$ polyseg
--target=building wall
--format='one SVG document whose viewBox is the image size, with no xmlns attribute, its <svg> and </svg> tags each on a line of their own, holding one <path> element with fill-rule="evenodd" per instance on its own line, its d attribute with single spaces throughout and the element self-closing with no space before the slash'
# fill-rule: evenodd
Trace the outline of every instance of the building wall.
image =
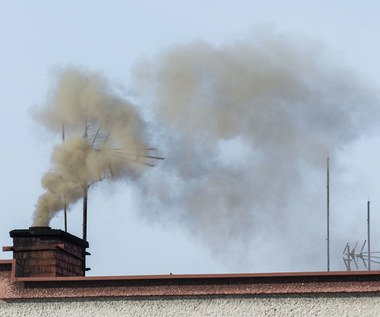
<svg viewBox="0 0 380 317">
<path fill-rule="evenodd" d="M 45 299 L 31 300 L 14 300 L 0 301 L 0 316 L 82 316 L 173 316 L 177 317 L 188 316 L 303 316 L 380 316 L 380 293 L 349 293 L 351 294 L 299 295 L 293 295 L 281 296 L 277 295 L 263 296 L 218 296 L 162 297 L 106 298 L 88 299 L 82 298 L 49 300 Z"/>
</svg>

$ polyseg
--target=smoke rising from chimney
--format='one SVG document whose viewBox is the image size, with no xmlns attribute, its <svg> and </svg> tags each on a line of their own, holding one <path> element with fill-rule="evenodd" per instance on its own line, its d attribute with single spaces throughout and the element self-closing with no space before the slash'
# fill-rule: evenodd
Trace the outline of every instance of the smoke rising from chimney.
<svg viewBox="0 0 380 317">
<path fill-rule="evenodd" d="M 244 40 L 219 46 L 199 41 L 173 46 L 154 58 L 142 60 L 134 68 L 134 87 L 154 112 L 159 133 L 157 139 L 167 158 L 166 163 L 153 171 L 157 177 L 143 178 L 143 194 L 150 197 L 151 205 L 142 209 L 147 211 L 147 218 L 179 219 L 189 225 L 191 232 L 205 240 L 215 253 L 225 253 L 227 247 L 246 253 L 253 236 L 262 241 L 271 236 L 302 244 L 303 224 L 316 222 L 315 229 L 322 235 L 325 205 L 324 186 L 319 189 L 312 181 L 318 178 L 325 180 L 324 172 L 326 156 L 339 156 L 339 151 L 368 130 L 378 118 L 377 101 L 374 90 L 351 70 L 333 64 L 321 45 L 276 34 L 256 34 L 252 40 Z M 319 245 L 325 246 L 323 239 Z M 314 197 L 319 191 L 321 196 Z"/>
<path fill-rule="evenodd" d="M 253 240 L 265 246 L 269 255 L 274 249 L 281 258 L 281 263 L 294 264 L 301 256 L 316 264 L 319 253 L 309 247 L 315 244 L 315 236 L 320 238 L 319 251 L 324 252 L 325 190 L 325 163 L 327 154 L 335 159 L 354 140 L 371 131 L 379 116 L 377 91 L 351 70 L 331 62 L 330 57 L 321 45 L 305 40 L 264 32 L 249 39 L 218 46 L 199 41 L 173 46 L 150 60 L 142 60 L 134 66 L 133 81 L 134 96 L 141 103 L 149 125 L 145 126 L 135 109 L 129 102 L 115 95 L 107 81 L 101 74 L 70 68 L 60 71 L 57 82 L 45 106 L 36 112 L 37 119 L 52 132 L 61 133 L 63 123 L 67 136 L 65 141 L 54 149 L 51 169 L 41 180 L 46 191 L 38 200 L 33 225 L 47 225 L 56 212 L 63 208 L 64 200 L 72 204 L 82 197 L 82 188 L 112 173 L 114 179 L 133 177 L 139 190 L 141 207 L 139 211 L 149 222 L 162 219 L 178 221 L 195 236 L 202 239 L 216 255 L 227 253 L 240 262 L 251 251 Z M 147 128 L 167 160 L 147 174 L 142 175 L 139 166 L 112 154 L 111 148 L 143 148 Z M 99 127 L 102 134 L 100 143 L 92 147 L 93 131 L 87 138 L 83 137 L 86 120 L 92 126 Z"/>
<path fill-rule="evenodd" d="M 42 185 L 47 191 L 40 196 L 37 203 L 33 221 L 33 226 L 46 226 L 58 211 L 62 210 L 65 204 L 70 205 L 82 197 L 84 187 L 105 178 L 118 179 L 124 177 L 137 177 L 141 172 L 139 166 L 128 159 L 128 155 L 133 155 L 135 150 L 144 148 L 143 133 L 144 125 L 132 104 L 116 95 L 112 90 L 105 77 L 98 73 L 86 71 L 72 67 L 60 71 L 56 74 L 57 81 L 45 106 L 35 111 L 35 116 L 42 125 L 52 132 L 59 134 L 64 132 L 66 136 L 62 144 L 55 147 L 51 158 L 52 168 L 42 177 Z"/>
</svg>

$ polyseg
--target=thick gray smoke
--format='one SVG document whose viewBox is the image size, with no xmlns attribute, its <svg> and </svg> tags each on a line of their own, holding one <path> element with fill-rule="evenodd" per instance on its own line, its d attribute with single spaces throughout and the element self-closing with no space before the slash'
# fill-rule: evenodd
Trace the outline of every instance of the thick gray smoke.
<svg viewBox="0 0 380 317">
<path fill-rule="evenodd" d="M 143 125 L 134 107 L 127 101 L 113 93 L 107 81 L 101 74 L 85 71 L 75 68 L 69 68 L 61 71 L 56 75 L 57 80 L 45 106 L 37 110 L 36 116 L 41 123 L 52 132 L 66 136 L 62 144 L 55 147 L 52 156 L 52 168 L 42 177 L 42 185 L 47 191 L 39 197 L 34 216 L 33 225 L 46 226 L 57 212 L 63 209 L 65 204 L 69 206 L 83 196 L 83 189 L 98 181 L 108 178 L 117 179 L 124 177 L 134 177 L 140 174 L 139 165 L 132 161 L 138 160 L 136 150 L 144 148 L 142 133 Z"/>
<path fill-rule="evenodd" d="M 204 239 L 217 254 L 237 249 L 240 255 L 252 247 L 250 241 L 265 242 L 271 236 L 277 236 L 277 240 L 299 243 L 303 252 L 315 232 L 308 232 L 305 244 L 301 237 L 304 231 L 313 227 L 321 233 L 321 247 L 325 244 L 321 225 L 325 220 L 325 157 L 338 155 L 339 151 L 364 132 L 378 117 L 374 92 L 359 80 L 356 74 L 342 67 L 334 66 L 319 45 L 288 39 L 278 35 L 265 35 L 249 40 L 218 46 L 200 41 L 174 46 L 153 59 L 141 61 L 135 68 L 135 87 L 155 114 L 158 141 L 167 158 L 164 164 L 154 171 L 156 177 L 145 180 L 144 195 L 154 202 L 147 209 L 146 216 L 183 221 L 193 234 Z"/>
<path fill-rule="evenodd" d="M 215 254 L 227 253 L 239 261 L 248 263 L 254 257 L 270 258 L 284 268 L 302 259 L 314 264 L 325 245 L 324 227 L 325 219 L 325 162 L 328 155 L 335 158 L 353 141 L 369 131 L 378 118 L 376 91 L 353 72 L 331 62 L 329 57 L 319 45 L 285 37 L 281 35 L 256 35 L 253 39 L 217 46 L 200 41 L 172 47 L 155 58 L 137 63 L 134 74 L 134 97 L 146 107 L 142 109 L 153 139 L 166 158 L 165 162 L 135 181 L 141 192 L 141 207 L 139 211 L 148 221 L 173 220 L 206 243 Z M 45 107 L 38 112 L 38 116 L 45 126 L 56 133 L 60 133 L 64 124 L 67 137 L 62 145 L 56 147 L 52 156 L 52 168 L 41 181 L 46 191 L 39 199 L 34 218 L 34 225 L 46 225 L 56 212 L 62 209 L 64 202 L 73 203 L 81 197 L 83 187 L 111 175 L 115 178 L 139 176 L 138 165 L 123 159 L 126 153 L 114 152 L 115 148 L 127 149 L 143 147 L 142 122 L 132 104 L 114 95 L 104 76 L 71 68 L 61 72 L 56 85 Z M 85 121 L 92 130 L 84 137 Z M 279 268 L 267 266 L 268 271 Z M 241 270 L 253 268 L 241 266 Z"/>
</svg>

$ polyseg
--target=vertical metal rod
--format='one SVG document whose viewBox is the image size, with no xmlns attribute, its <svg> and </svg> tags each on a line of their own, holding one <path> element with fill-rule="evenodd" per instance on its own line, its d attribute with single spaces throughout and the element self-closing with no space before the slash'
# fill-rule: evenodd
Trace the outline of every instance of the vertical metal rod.
<svg viewBox="0 0 380 317">
<path fill-rule="evenodd" d="M 327 271 L 330 271 L 330 228 L 329 229 L 330 223 L 329 225 L 330 219 L 330 204 L 329 181 L 330 176 L 329 173 L 330 158 L 328 156 L 327 158 L 327 183 L 326 187 L 327 195 L 327 240 Z"/>
<path fill-rule="evenodd" d="M 83 188 L 83 240 L 87 242 L 87 210 L 88 190 L 89 186 L 87 183 Z M 85 123 L 84 136 L 83 136 L 87 141 L 88 139 L 88 104 L 87 104 L 85 116 Z M 83 273 L 85 276 L 86 270 L 86 253 L 84 250 L 83 257 Z M 87 88 L 88 86 L 88 77 L 87 79 Z"/>
<path fill-rule="evenodd" d="M 64 195 L 64 222 L 65 232 L 67 232 L 67 210 L 66 195 Z M 64 124 L 62 124 L 62 143 L 64 143 L 65 137 L 65 133 Z"/>
<path fill-rule="evenodd" d="M 87 203 L 88 189 L 88 185 L 86 184 L 83 188 L 83 240 L 87 241 Z M 86 110 L 85 121 L 84 137 L 87 141 L 88 137 L 88 125 L 87 112 Z M 87 80 L 87 86 L 88 84 L 88 78 Z"/>
<path fill-rule="evenodd" d="M 83 189 L 83 240 L 87 241 L 87 202 L 88 186 L 85 186 Z M 85 276 L 86 270 L 86 253 L 84 250 L 83 255 L 83 273 Z"/>
<path fill-rule="evenodd" d="M 83 240 L 87 241 L 87 202 L 88 186 L 86 185 L 83 189 Z M 85 276 L 86 270 L 86 253 L 84 250 L 83 255 L 83 273 Z"/>
<path fill-rule="evenodd" d="M 67 232 L 67 209 L 66 196 L 64 196 L 64 222 L 65 232 Z"/>
<path fill-rule="evenodd" d="M 87 202 L 88 186 L 86 185 L 83 189 L 83 240 L 87 241 Z"/>
<path fill-rule="evenodd" d="M 370 256 L 371 258 L 370 249 L 370 202 L 368 199 L 367 206 L 367 237 L 368 245 L 367 243 L 368 251 L 368 269 L 370 272 L 371 268 L 371 261 Z"/>
</svg>

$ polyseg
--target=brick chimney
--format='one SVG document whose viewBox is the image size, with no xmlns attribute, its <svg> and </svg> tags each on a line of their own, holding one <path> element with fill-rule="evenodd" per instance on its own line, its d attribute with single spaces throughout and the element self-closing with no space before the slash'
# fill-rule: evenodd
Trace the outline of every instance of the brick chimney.
<svg viewBox="0 0 380 317">
<path fill-rule="evenodd" d="M 15 230 L 10 231 L 10 235 L 13 239 L 13 247 L 3 247 L 3 251 L 13 251 L 13 259 L 15 259 L 18 265 L 22 267 L 21 274 L 25 277 L 51 277 L 74 276 L 84 276 L 86 271 L 85 256 L 90 253 L 85 251 L 89 246 L 88 242 L 61 230 L 52 229 L 49 227 L 30 227 L 29 229 Z"/>
</svg>

